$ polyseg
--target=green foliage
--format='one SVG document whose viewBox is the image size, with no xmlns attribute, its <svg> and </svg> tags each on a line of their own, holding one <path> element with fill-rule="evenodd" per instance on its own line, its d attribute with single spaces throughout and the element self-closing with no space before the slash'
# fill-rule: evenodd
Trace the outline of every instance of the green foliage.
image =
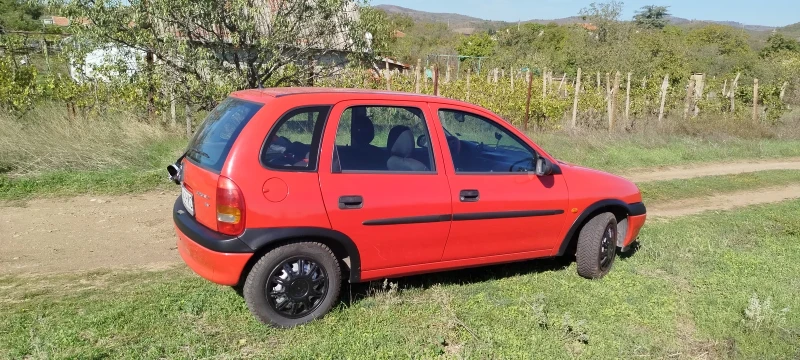
<svg viewBox="0 0 800 360">
<path fill-rule="evenodd" d="M 474 57 L 486 57 L 494 54 L 495 42 L 488 33 L 478 33 L 462 39 L 460 43 L 456 48 L 458 55 Z"/>
<path fill-rule="evenodd" d="M 761 56 L 766 58 L 775 56 L 781 54 L 789 53 L 800 54 L 800 41 L 789 38 L 779 33 L 774 33 L 767 39 L 767 46 L 762 49 Z"/>
<path fill-rule="evenodd" d="M 654 29 L 662 29 L 669 23 L 668 18 L 670 15 L 668 11 L 668 6 L 647 5 L 642 7 L 634 16 L 634 21 L 637 26 Z"/>
<path fill-rule="evenodd" d="M 44 7 L 40 2 L 24 0 L 0 0 L 0 30 L 17 30 L 30 31 L 41 30 L 43 27 L 40 17 L 44 14 Z"/>
</svg>

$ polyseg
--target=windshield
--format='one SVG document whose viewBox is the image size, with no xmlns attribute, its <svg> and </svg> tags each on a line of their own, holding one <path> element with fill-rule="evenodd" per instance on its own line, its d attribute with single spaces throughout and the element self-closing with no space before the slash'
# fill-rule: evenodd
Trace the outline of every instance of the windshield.
<svg viewBox="0 0 800 360">
<path fill-rule="evenodd" d="M 220 172 L 232 146 L 242 129 L 258 110 L 264 105 L 234 98 L 227 98 L 211 112 L 197 130 L 187 148 L 186 157 L 195 163 L 216 172 Z"/>
</svg>

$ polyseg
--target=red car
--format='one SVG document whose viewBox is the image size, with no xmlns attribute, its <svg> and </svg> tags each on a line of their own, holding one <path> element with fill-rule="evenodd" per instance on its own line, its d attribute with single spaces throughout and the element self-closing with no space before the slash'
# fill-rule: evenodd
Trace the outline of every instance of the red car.
<svg viewBox="0 0 800 360">
<path fill-rule="evenodd" d="M 578 273 L 585 278 L 601 278 L 610 270 L 618 250 L 624 251 L 635 241 L 647 215 L 638 187 L 625 179 L 602 172 L 557 161 L 518 130 L 488 110 L 460 101 L 425 95 L 364 90 L 309 88 L 277 88 L 237 91 L 215 108 L 197 131 L 181 159 L 169 168 L 172 179 L 181 185 L 181 195 L 175 202 L 173 215 L 181 258 L 199 275 L 215 283 L 241 287 L 249 309 L 261 322 L 285 328 L 323 317 L 336 302 L 344 279 L 355 282 L 569 254 L 576 255 Z"/>
</svg>

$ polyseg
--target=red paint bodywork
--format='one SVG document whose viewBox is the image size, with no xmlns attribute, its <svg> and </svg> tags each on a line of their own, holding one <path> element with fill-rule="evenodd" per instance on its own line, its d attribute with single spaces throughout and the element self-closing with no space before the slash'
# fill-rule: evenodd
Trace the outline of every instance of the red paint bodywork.
<svg viewBox="0 0 800 360">
<path fill-rule="evenodd" d="M 187 265 L 199 275 L 211 281 L 219 284 L 231 286 L 235 285 L 239 282 L 241 274 L 252 255 L 247 253 L 224 253 L 212 251 L 201 246 L 190 239 L 176 227 L 176 232 L 178 237 L 177 246 L 180 255 Z"/>
<path fill-rule="evenodd" d="M 216 230 L 214 191 L 219 175 L 232 179 L 242 191 L 246 205 L 246 228 L 313 227 L 336 230 L 350 237 L 357 247 L 361 263 L 360 281 L 475 266 L 555 256 L 579 216 L 591 205 L 601 200 L 616 200 L 629 204 L 642 201 L 638 188 L 630 182 L 615 175 L 559 162 L 562 174 L 539 177 L 527 173 L 456 175 L 438 113 L 440 108 L 471 112 L 492 120 L 524 141 L 538 153 L 556 163 L 553 158 L 518 130 L 487 110 L 471 104 L 439 97 L 391 92 L 312 88 L 276 88 L 239 91 L 230 96 L 265 104 L 244 128 L 234 143 L 220 174 L 212 173 L 184 159 L 184 182 L 194 190 L 209 195 L 209 199 L 195 199 L 196 219 L 211 230 Z M 336 133 L 341 113 L 349 107 L 358 105 L 408 106 L 421 109 L 427 123 L 434 155 L 435 174 L 356 173 L 334 173 L 331 168 Z M 279 171 L 261 166 L 259 154 L 266 137 L 277 120 L 292 108 L 315 105 L 332 106 L 322 136 L 318 170 L 314 172 Z M 188 265 L 200 275 L 214 282 L 229 285 L 238 280 L 252 254 L 211 254 L 178 231 L 179 248 Z M 475 213 L 559 208 L 563 213 L 550 216 L 527 217 L 465 221 L 447 221 L 379 226 L 364 226 L 366 220 L 446 214 Z M 634 241 L 647 216 L 628 216 L 628 227 L 623 245 L 628 246 Z M 364 199 L 363 209 L 355 210 L 340 210 L 337 198 L 348 195 L 361 195 Z M 459 192 L 465 189 L 480 190 L 480 202 L 459 202 Z M 274 191 L 285 192 L 285 196 L 275 195 Z"/>
</svg>

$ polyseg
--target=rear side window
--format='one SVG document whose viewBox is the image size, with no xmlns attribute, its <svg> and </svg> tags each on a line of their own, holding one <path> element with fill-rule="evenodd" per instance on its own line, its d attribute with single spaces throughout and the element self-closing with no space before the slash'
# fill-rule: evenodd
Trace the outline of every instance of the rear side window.
<svg viewBox="0 0 800 360">
<path fill-rule="evenodd" d="M 281 117 L 268 135 L 262 148 L 261 157 L 262 164 L 269 168 L 279 170 L 304 171 L 315 171 L 317 167 L 317 162 L 322 131 L 330 108 L 329 106 L 312 106 L 292 110 Z"/>
<path fill-rule="evenodd" d="M 263 104 L 256 103 L 234 98 L 227 98 L 211 112 L 200 126 L 187 147 L 186 157 L 195 163 L 203 167 L 216 172 L 220 172 L 231 148 L 241 131 L 257 111 L 262 108 Z"/>
</svg>

